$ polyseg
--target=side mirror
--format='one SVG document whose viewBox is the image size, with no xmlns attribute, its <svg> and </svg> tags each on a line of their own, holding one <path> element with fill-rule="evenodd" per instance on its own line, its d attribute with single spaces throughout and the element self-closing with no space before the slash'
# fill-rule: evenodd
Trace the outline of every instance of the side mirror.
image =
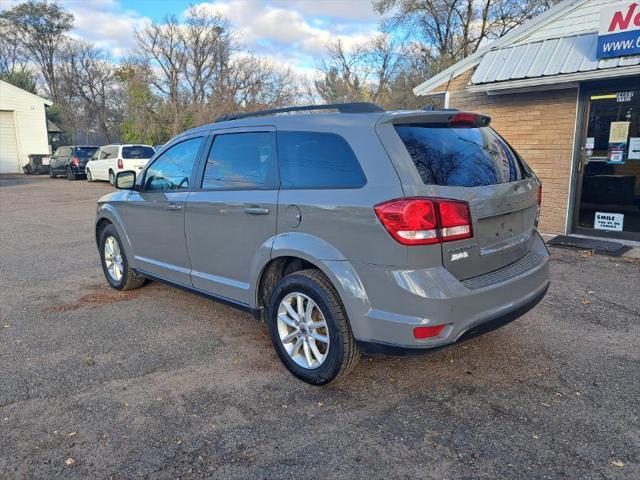
<svg viewBox="0 0 640 480">
<path fill-rule="evenodd" d="M 124 171 L 116 173 L 115 184 L 116 189 L 124 189 L 131 190 L 135 189 L 136 173 L 135 171 L 127 170 L 129 171 Z"/>
</svg>

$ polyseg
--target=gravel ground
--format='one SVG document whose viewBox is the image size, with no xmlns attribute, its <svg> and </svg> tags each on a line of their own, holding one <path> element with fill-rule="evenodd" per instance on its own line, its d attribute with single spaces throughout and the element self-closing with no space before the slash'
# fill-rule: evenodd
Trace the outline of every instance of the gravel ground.
<svg viewBox="0 0 640 480">
<path fill-rule="evenodd" d="M 92 232 L 96 198 L 111 190 L 107 184 L 72 183 L 63 179 L 3 177 L 0 186 L 0 478 L 173 478 L 357 478 L 510 479 L 537 478 L 624 479 L 640 478 L 640 379 L 640 262 L 552 250 L 552 286 L 545 300 L 526 316 L 497 331 L 455 346 L 417 357 L 365 357 L 345 383 L 325 388 L 311 387 L 295 379 L 279 364 L 264 327 L 249 315 L 182 291 L 154 283 L 125 294 L 108 289 L 100 268 Z"/>
</svg>

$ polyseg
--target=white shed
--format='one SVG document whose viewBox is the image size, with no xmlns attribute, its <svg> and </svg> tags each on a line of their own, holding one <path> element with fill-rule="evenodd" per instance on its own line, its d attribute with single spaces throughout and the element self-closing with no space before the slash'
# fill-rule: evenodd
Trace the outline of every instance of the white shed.
<svg viewBox="0 0 640 480">
<path fill-rule="evenodd" d="M 49 148 L 45 110 L 45 105 L 51 105 L 52 102 L 14 86 L 0 79 L 0 173 L 21 173 L 21 167 L 29 162 L 28 155 L 33 154 L 50 154 Z"/>
</svg>

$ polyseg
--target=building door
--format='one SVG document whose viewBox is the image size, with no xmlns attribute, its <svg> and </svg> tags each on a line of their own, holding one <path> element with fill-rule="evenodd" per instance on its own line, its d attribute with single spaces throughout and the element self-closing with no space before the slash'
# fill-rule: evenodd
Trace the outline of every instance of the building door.
<svg viewBox="0 0 640 480">
<path fill-rule="evenodd" d="M 20 173 L 20 163 L 18 157 L 14 119 L 14 111 L 0 111 L 0 173 Z"/>
<path fill-rule="evenodd" d="M 586 109 L 578 169 L 577 195 L 574 213 L 574 232 L 583 234 L 633 240 L 640 240 L 640 92 L 637 81 L 613 89 L 595 88 L 587 90 L 585 98 Z"/>
</svg>

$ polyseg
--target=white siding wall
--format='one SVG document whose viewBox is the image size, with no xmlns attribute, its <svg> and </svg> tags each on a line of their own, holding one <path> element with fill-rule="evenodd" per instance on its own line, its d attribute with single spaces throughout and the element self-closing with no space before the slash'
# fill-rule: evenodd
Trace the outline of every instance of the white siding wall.
<svg viewBox="0 0 640 480">
<path fill-rule="evenodd" d="M 598 31 L 599 25 L 600 11 L 604 8 L 618 4 L 627 5 L 632 1 L 624 2 L 617 0 L 587 0 L 582 2 L 576 2 L 572 10 L 561 15 L 557 18 L 549 23 L 534 31 L 529 35 L 521 39 L 516 43 L 526 43 L 553 38 L 566 37 L 586 33 Z"/>
<path fill-rule="evenodd" d="M 15 111 L 15 129 L 20 166 L 28 163 L 28 154 L 49 154 L 49 149 L 45 111 L 45 100 L 0 80 L 0 111 Z"/>
</svg>

